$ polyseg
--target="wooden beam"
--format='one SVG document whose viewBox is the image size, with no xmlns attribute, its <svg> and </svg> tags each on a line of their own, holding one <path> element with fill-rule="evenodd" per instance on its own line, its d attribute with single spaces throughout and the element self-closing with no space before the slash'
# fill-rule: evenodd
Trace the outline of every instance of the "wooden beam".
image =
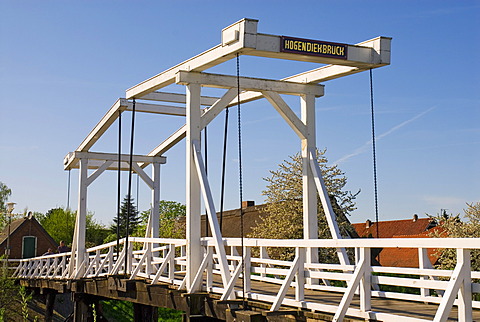
<svg viewBox="0 0 480 322">
<path fill-rule="evenodd" d="M 317 97 L 323 96 L 324 92 L 323 85 L 297 83 L 291 82 L 256 78 L 242 77 L 237 78 L 236 76 L 224 75 L 205 73 L 183 71 L 179 71 L 176 75 L 176 83 L 181 85 L 192 84 L 199 84 L 206 87 L 223 88 L 237 88 L 237 81 L 241 82 L 239 87 L 243 90 L 252 91 L 272 91 L 284 94 L 294 95 L 311 94 Z"/>
<path fill-rule="evenodd" d="M 64 159 L 64 169 L 67 170 L 77 168 L 79 167 L 79 161 L 81 158 L 85 158 L 89 160 L 88 165 L 88 169 L 97 169 L 106 161 L 113 161 L 111 165 L 109 165 L 107 169 L 109 170 L 118 168 L 118 154 L 111 153 L 91 152 L 83 152 L 75 151 L 69 153 Z M 157 162 L 161 164 L 166 164 L 166 158 L 161 156 L 157 156 L 133 155 L 133 162 L 138 163 L 142 163 L 147 165 L 151 163 Z M 124 169 L 124 163 L 128 164 L 130 156 L 127 154 L 121 154 L 121 168 Z"/>
<path fill-rule="evenodd" d="M 75 151 L 88 151 L 94 144 L 105 132 L 114 122 L 118 117 L 118 111 L 124 111 L 127 107 L 127 103 L 126 99 L 119 98 L 112 106 L 109 110 L 98 123 Z"/>
<path fill-rule="evenodd" d="M 184 107 L 167 105 L 151 104 L 146 103 L 136 102 L 135 107 L 136 112 L 140 112 L 158 114 L 184 116 L 186 115 L 186 110 Z M 125 109 L 128 111 L 132 111 L 133 107 L 133 103 L 128 101 L 128 107 Z"/>
<path fill-rule="evenodd" d="M 306 126 L 290 108 L 288 105 L 281 97 L 278 93 L 270 91 L 266 91 L 262 93 L 265 97 L 272 105 L 287 123 L 294 131 L 298 135 L 300 139 L 306 139 Z"/>
<path fill-rule="evenodd" d="M 177 93 L 159 92 L 152 92 L 141 97 L 142 100 L 148 100 L 165 102 L 185 104 L 186 102 L 186 95 Z M 201 106 L 210 106 L 214 104 L 219 98 L 215 97 L 205 96 L 201 96 L 200 100 Z"/>
<path fill-rule="evenodd" d="M 365 69 L 381 67 L 390 64 L 390 46 L 391 38 L 385 37 L 379 37 L 354 45 L 347 45 L 347 60 L 280 52 L 280 46 L 281 36 L 256 33 L 258 21 L 250 19 L 242 19 L 242 20 L 226 28 L 222 32 L 223 39 L 222 44 L 216 46 L 163 72 L 127 90 L 126 98 L 139 98 L 158 89 L 174 83 L 176 73 L 181 70 L 200 72 L 234 58 L 237 54 L 293 60 L 315 62 L 332 66 L 340 65 Z"/>
</svg>

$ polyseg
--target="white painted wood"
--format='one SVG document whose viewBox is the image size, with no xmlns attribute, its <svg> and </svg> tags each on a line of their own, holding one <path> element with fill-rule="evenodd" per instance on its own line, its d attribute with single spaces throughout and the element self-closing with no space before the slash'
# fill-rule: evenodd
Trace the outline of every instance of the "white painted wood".
<svg viewBox="0 0 480 322">
<path fill-rule="evenodd" d="M 152 172 L 153 184 L 151 200 L 151 210 L 150 214 L 151 222 L 151 229 L 149 237 L 155 238 L 159 238 L 159 215 L 160 193 L 160 163 L 155 161 L 152 165 Z M 159 245 L 155 245 L 152 247 L 156 247 Z"/>
<path fill-rule="evenodd" d="M 310 160 L 310 164 L 312 172 L 318 193 L 320 197 L 323 208 L 330 232 L 332 236 L 332 239 L 337 240 L 342 239 L 337 223 L 335 214 L 333 210 L 323 178 L 320 168 L 317 161 L 315 149 L 310 149 L 309 154 Z M 349 265 L 349 260 L 345 248 L 337 248 L 337 253 L 339 260 L 342 265 Z"/>
<path fill-rule="evenodd" d="M 192 142 L 194 148 L 194 160 L 199 179 L 201 189 L 209 222 L 210 228 L 215 246 L 216 256 L 217 254 L 220 267 L 223 285 L 226 287 L 230 279 L 230 272 L 228 268 L 228 263 L 220 229 L 210 188 L 208 182 L 200 149 L 200 143 L 197 139 Z"/>
<path fill-rule="evenodd" d="M 433 322 L 442 322 L 447 321 L 449 315 L 451 311 L 452 306 L 456 297 L 459 293 L 459 289 L 464 285 L 464 280 L 466 276 L 470 274 L 469 265 L 466 265 L 465 260 L 465 251 L 457 249 L 457 264 L 454 270 L 447 287 L 434 319 Z M 464 308 L 463 313 L 465 313 L 466 304 L 462 303 L 462 305 Z M 471 317 L 468 321 L 472 321 Z M 466 252 L 468 253 L 468 249 Z"/>
<path fill-rule="evenodd" d="M 115 121 L 118 117 L 118 111 L 124 111 L 127 107 L 127 100 L 121 98 L 116 101 L 105 115 L 94 128 L 84 140 L 76 150 L 77 151 L 88 151 L 96 142 L 108 129 Z"/>
<path fill-rule="evenodd" d="M 187 129 L 187 125 L 185 124 L 165 140 L 159 145 L 150 152 L 149 151 L 148 156 L 155 156 L 162 155 L 182 140 L 186 137 Z"/>
<path fill-rule="evenodd" d="M 201 117 L 201 128 L 203 129 L 224 109 L 237 95 L 237 89 L 235 88 L 230 88 L 222 97 L 209 108 L 205 109 L 203 114 Z"/>
<path fill-rule="evenodd" d="M 132 168 L 134 172 L 138 174 L 143 181 L 148 185 L 150 189 L 154 189 L 154 182 L 145 172 L 137 163 L 133 162 L 132 164 Z"/>
<path fill-rule="evenodd" d="M 462 271 L 461 278 L 463 282 L 461 283 L 458 294 L 458 320 L 461 322 L 468 322 L 473 320 L 472 301 L 472 288 L 471 269 L 471 265 L 470 250 L 462 249 L 464 250 L 457 250 L 457 263 L 462 263 Z"/>
<path fill-rule="evenodd" d="M 318 239 L 318 221 L 317 194 L 315 186 L 314 174 L 310 166 L 310 151 L 316 151 L 315 103 L 315 99 L 313 95 L 303 95 L 300 97 L 301 117 L 301 122 L 305 126 L 303 139 L 301 138 L 302 171 L 303 209 L 303 229 L 304 239 Z M 306 261 L 309 264 L 318 262 L 318 248 L 307 248 Z M 318 284 L 318 280 L 309 279 L 307 284 Z M 340 262 L 343 264 L 348 264 L 348 262 Z"/>
<path fill-rule="evenodd" d="M 202 261 L 197 272 L 196 272 L 191 288 L 194 290 L 201 290 L 201 283 L 203 280 L 203 274 L 206 268 L 207 268 L 208 262 L 210 262 L 212 258 L 211 259 L 211 254 L 207 252 L 204 256 Z"/>
<path fill-rule="evenodd" d="M 180 70 L 176 75 L 176 83 L 181 85 L 198 84 L 208 87 L 221 88 L 236 88 L 239 80 L 241 90 L 254 91 L 270 91 L 283 94 L 296 95 L 310 94 L 319 97 L 324 95 L 324 86 L 315 84 L 307 84 L 276 80 L 233 76 L 207 73 L 203 73 Z"/>
<path fill-rule="evenodd" d="M 160 277 L 163 273 L 167 267 L 167 265 L 171 262 L 168 260 L 172 257 L 174 257 L 174 253 L 175 249 L 172 247 L 164 258 L 162 263 L 159 268 L 155 276 L 152 280 L 151 284 L 153 284 L 157 283 Z"/>
<path fill-rule="evenodd" d="M 87 186 L 88 186 L 106 170 L 113 162 L 114 161 L 105 161 L 102 166 L 101 166 L 93 173 L 87 178 Z"/>
<path fill-rule="evenodd" d="M 191 84 L 186 86 L 187 94 L 186 140 L 186 225 L 187 247 L 187 267 L 186 286 L 188 292 L 194 292 L 198 290 L 192 289 L 195 275 L 199 268 L 202 260 L 202 255 L 200 243 L 201 234 L 200 231 L 200 216 L 201 212 L 200 189 L 200 181 L 195 163 L 195 156 L 194 141 L 200 141 L 200 91 L 201 89 L 199 84 Z"/>
<path fill-rule="evenodd" d="M 271 91 L 263 91 L 262 93 L 265 97 L 272 105 L 287 123 L 302 141 L 307 138 L 307 131 L 305 123 L 300 120 L 278 93 Z"/>
<path fill-rule="evenodd" d="M 248 295 L 251 291 L 251 248 L 247 247 L 244 247 L 243 252 L 243 256 L 245 275 L 243 276 L 245 288 L 245 292 L 246 292 L 245 296 L 248 297 Z"/>
<path fill-rule="evenodd" d="M 304 264 L 306 260 L 306 249 L 304 248 L 300 248 L 300 247 L 296 249 L 296 255 L 299 259 L 297 272 L 295 277 L 296 281 L 295 286 L 295 297 L 296 301 L 304 301 L 304 293 L 305 277 Z"/>
<path fill-rule="evenodd" d="M 79 185 L 78 189 L 79 193 L 77 216 L 76 215 L 75 238 L 72 247 L 72 253 L 70 261 L 71 268 L 70 269 L 71 274 L 79 276 L 83 274 L 79 264 L 84 262 L 86 249 L 85 246 L 86 217 L 87 213 L 87 200 L 88 178 L 88 159 L 82 158 L 80 160 L 79 181 Z"/>
<path fill-rule="evenodd" d="M 270 311 L 278 311 L 292 282 L 295 275 L 298 271 L 299 263 L 302 258 L 298 256 L 297 255 L 293 262 L 290 270 L 288 274 L 286 275 L 282 285 L 270 309 Z"/>
<path fill-rule="evenodd" d="M 101 161 L 102 163 L 106 161 L 118 161 L 118 154 L 113 153 L 93 152 L 85 152 L 75 151 L 70 153 L 65 157 L 64 164 L 64 168 L 69 169 L 78 168 L 78 161 L 82 158 L 89 159 L 89 169 L 92 169 L 91 162 L 93 160 Z M 149 164 L 154 162 L 158 162 L 162 164 L 166 163 L 166 158 L 161 156 L 153 156 L 137 155 L 133 155 L 132 158 L 133 162 L 140 163 L 145 163 Z M 123 162 L 129 162 L 130 158 L 130 154 L 122 154 L 119 159 Z"/>
<path fill-rule="evenodd" d="M 233 293 L 232 292 L 234 288 L 235 284 L 239 277 L 241 273 L 242 269 L 242 263 L 242 259 L 235 269 L 233 274 L 228 282 L 228 283 L 224 288 L 225 290 L 222 295 L 220 299 L 222 301 L 226 300 L 230 298 L 235 298 Z"/>
<path fill-rule="evenodd" d="M 174 103 L 186 104 L 186 95 L 178 93 L 158 92 L 152 92 L 141 97 L 142 100 L 149 100 Z M 201 106 L 211 106 L 220 98 L 208 96 L 201 96 L 200 100 Z"/>
<path fill-rule="evenodd" d="M 332 320 L 335 322 L 339 321 L 343 321 L 354 295 L 356 290 L 359 286 L 360 280 L 364 277 L 365 273 L 366 263 L 366 257 L 361 257 L 359 262 L 353 274 L 352 279 L 348 282 L 348 286 L 346 292 L 345 292 Z M 365 308 L 366 303 L 362 304 Z"/>
<path fill-rule="evenodd" d="M 375 44 L 368 42 L 363 46 L 349 45 L 348 50 L 349 50 L 347 60 L 330 59 L 330 58 L 282 53 L 280 51 L 280 36 L 260 34 L 257 34 L 256 27 L 248 28 L 258 23 L 250 19 L 243 19 L 235 24 L 239 26 L 230 26 L 227 28 L 236 28 L 239 32 L 239 40 L 224 45 L 220 44 L 157 75 L 127 90 L 126 95 L 128 99 L 134 98 L 139 98 L 158 89 L 173 83 L 176 73 L 181 70 L 186 70 L 200 72 L 221 63 L 234 58 L 237 53 L 256 56 L 307 61 L 325 64 L 333 64 L 360 67 L 366 69 L 379 67 L 390 63 L 389 59 L 390 45 L 389 38 L 381 37 L 379 41 L 375 42 L 376 48 L 367 47 L 368 45 L 372 46 Z M 251 30 L 251 32 L 246 32 L 246 30 Z M 232 31 L 224 31 L 228 33 Z"/>
<path fill-rule="evenodd" d="M 184 107 L 167 105 L 155 104 L 136 102 L 135 107 L 135 112 L 141 112 L 146 113 L 157 114 L 177 116 L 186 116 L 186 110 Z M 133 111 L 133 102 L 127 102 L 128 106 L 126 110 L 129 111 Z"/>
<path fill-rule="evenodd" d="M 359 290 L 360 302 L 360 310 L 363 312 L 367 312 L 371 310 L 371 287 L 372 289 L 371 280 L 371 248 L 360 248 L 360 254 L 361 260 L 364 264 L 364 272 L 360 280 Z"/>
</svg>

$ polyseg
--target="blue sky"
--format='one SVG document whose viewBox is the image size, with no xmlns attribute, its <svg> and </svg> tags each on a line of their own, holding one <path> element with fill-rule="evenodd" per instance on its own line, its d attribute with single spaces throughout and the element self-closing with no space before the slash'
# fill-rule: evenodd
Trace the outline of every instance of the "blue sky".
<svg viewBox="0 0 480 322">
<path fill-rule="evenodd" d="M 414 214 L 437 214 L 441 209 L 460 214 L 466 203 L 480 201 L 480 68 L 478 57 L 480 50 L 480 2 L 476 1 L 112 1 L 0 1 L 0 136 L 0 180 L 13 190 L 10 200 L 17 203 L 17 211 L 29 210 L 43 212 L 58 206 L 66 206 L 68 172 L 63 171 L 63 157 L 77 147 L 117 98 L 124 97 L 126 89 L 176 64 L 220 43 L 221 29 L 245 17 L 259 19 L 258 32 L 346 43 L 357 43 L 380 35 L 392 37 L 392 65 L 374 70 L 377 146 L 379 212 L 380 220 L 409 218 Z M 344 171 L 349 180 L 347 188 L 354 191 L 362 190 L 356 203 L 358 208 L 350 217 L 354 223 L 374 218 L 374 210 L 368 73 L 362 73 L 325 83 L 325 96 L 317 100 L 317 146 L 321 149 L 327 148 L 327 157 Z M 244 199 L 263 203 L 264 177 L 282 161 L 300 150 L 298 139 L 265 100 L 243 105 Z M 136 122 L 135 153 L 147 153 L 183 123 L 182 118 L 139 115 Z M 90 187 L 87 206 L 99 221 L 108 224 L 116 213 L 116 173 L 106 173 Z M 317 67 L 313 64 L 241 56 L 241 75 L 277 79 Z M 162 199 L 185 202 L 184 143 L 167 152 L 167 165 L 162 167 Z M 209 126 L 209 172 L 215 199 L 219 194 L 223 115 Z M 227 173 L 227 209 L 238 207 L 238 185 L 235 120 L 230 125 Z M 116 123 L 92 151 L 116 152 Z M 141 182 L 138 194 L 140 211 L 149 208 L 150 192 Z M 78 171 L 72 171 L 70 207 L 76 209 Z M 227 62 L 210 71 L 235 75 L 235 62 Z M 125 125 L 123 150 L 128 151 L 128 130 Z M 122 182 L 122 193 L 126 194 L 127 182 L 125 175 Z"/>
</svg>

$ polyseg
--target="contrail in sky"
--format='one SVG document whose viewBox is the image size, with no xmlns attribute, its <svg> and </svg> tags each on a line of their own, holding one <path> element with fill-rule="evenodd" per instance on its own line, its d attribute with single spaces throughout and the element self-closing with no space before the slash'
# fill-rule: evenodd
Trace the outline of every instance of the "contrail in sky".
<svg viewBox="0 0 480 322">
<path fill-rule="evenodd" d="M 410 119 L 403 122 L 393 127 L 387 131 L 377 136 L 376 135 L 376 140 L 379 140 L 387 136 L 401 128 L 406 125 L 416 120 L 436 108 L 437 107 L 432 107 L 427 110 L 415 116 Z M 368 151 L 372 144 L 372 140 L 370 140 L 360 147 L 356 149 L 351 153 L 344 156 L 338 160 L 333 163 L 334 164 L 339 165 L 339 164 L 344 162 L 353 157 Z"/>
</svg>

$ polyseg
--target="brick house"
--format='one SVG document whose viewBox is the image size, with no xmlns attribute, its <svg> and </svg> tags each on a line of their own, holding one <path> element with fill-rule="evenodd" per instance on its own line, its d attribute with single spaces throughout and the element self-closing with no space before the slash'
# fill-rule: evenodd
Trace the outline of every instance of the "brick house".
<svg viewBox="0 0 480 322">
<path fill-rule="evenodd" d="M 35 218 L 35 217 L 31 215 L 19 219 L 13 220 L 10 225 L 10 253 L 9 258 L 16 259 L 29 258 L 42 255 L 51 247 L 55 252 L 58 246 L 58 245 L 55 241 L 45 230 Z M 0 250 L 1 254 L 5 254 L 8 241 L 8 232 L 9 226 L 8 223 L 0 234 Z"/>
<path fill-rule="evenodd" d="M 418 215 L 414 215 L 412 219 L 385 221 L 379 221 L 378 224 L 369 220 L 364 223 L 358 223 L 352 224 L 355 230 L 360 238 L 429 238 L 431 233 L 435 230 L 442 230 L 442 227 L 437 225 L 437 222 L 431 218 L 418 218 Z M 395 267 L 418 267 L 419 263 L 418 256 L 418 250 L 415 248 L 377 248 L 372 250 L 372 258 L 373 264 L 377 265 Z M 435 249 L 428 249 L 427 253 L 432 265 L 435 265 L 438 259 Z"/>
</svg>

